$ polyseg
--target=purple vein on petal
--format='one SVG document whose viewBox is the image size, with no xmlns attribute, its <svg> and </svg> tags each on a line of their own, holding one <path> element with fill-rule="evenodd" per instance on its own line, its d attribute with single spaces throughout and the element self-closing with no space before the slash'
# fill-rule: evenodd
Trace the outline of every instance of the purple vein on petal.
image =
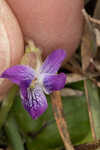
<svg viewBox="0 0 100 150">
<path fill-rule="evenodd" d="M 22 102 L 26 111 L 28 111 L 31 116 L 33 119 L 37 119 L 38 117 L 44 113 L 48 106 L 46 98 L 42 90 L 39 86 L 36 86 L 33 90 L 32 88 L 24 89 L 22 88 L 20 92 L 21 94 Z"/>
<path fill-rule="evenodd" d="M 9 68 L 3 72 L 1 76 L 0 77 L 2 78 L 6 78 L 10 80 L 14 83 L 18 84 L 20 87 L 22 82 L 23 83 L 28 87 L 31 82 L 34 78 L 35 77 L 35 73 L 33 69 L 31 67 L 23 65 L 17 65 L 15 66 L 14 66 L 10 68 Z"/>
<path fill-rule="evenodd" d="M 64 50 L 60 49 L 53 51 L 46 59 L 43 64 L 40 70 L 41 73 L 52 73 L 52 74 L 56 73 L 59 69 L 63 60 L 64 60 L 66 56 L 66 52 Z"/>
<path fill-rule="evenodd" d="M 66 75 L 63 73 L 59 73 L 61 74 L 51 75 L 45 75 L 43 82 L 44 88 L 45 86 L 45 92 L 46 90 L 47 94 L 49 94 L 53 91 L 58 90 L 62 90 L 60 89 L 64 88 L 66 81 Z"/>
</svg>

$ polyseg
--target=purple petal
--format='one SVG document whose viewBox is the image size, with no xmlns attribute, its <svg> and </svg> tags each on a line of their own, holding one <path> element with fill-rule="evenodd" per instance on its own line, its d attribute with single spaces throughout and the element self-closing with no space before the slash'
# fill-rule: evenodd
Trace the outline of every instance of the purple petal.
<svg viewBox="0 0 100 150">
<path fill-rule="evenodd" d="M 53 73 L 53 74 L 57 72 L 58 71 L 60 67 L 62 62 L 66 56 L 66 52 L 63 50 L 59 49 L 54 51 L 46 58 L 46 59 L 43 64 L 40 70 L 41 73 Z"/>
<path fill-rule="evenodd" d="M 47 108 L 48 105 L 47 102 L 46 98 L 42 90 L 39 86 L 35 86 L 37 87 L 34 89 L 30 89 L 32 88 L 25 89 L 21 88 L 21 92 L 20 92 L 21 94 L 22 102 L 26 111 L 28 111 L 31 116 L 33 119 L 37 119 L 38 117 L 44 113 Z"/>
<path fill-rule="evenodd" d="M 17 65 L 15 66 L 14 66 L 10 68 L 9 68 L 3 72 L 1 76 L 0 77 L 2 78 L 6 78 L 19 85 L 20 87 L 22 83 L 24 85 L 22 86 L 28 87 L 31 82 L 34 78 L 35 77 L 35 73 L 33 69 L 31 67 L 23 65 Z"/>
<path fill-rule="evenodd" d="M 43 84 L 45 88 L 45 92 L 49 94 L 50 93 L 53 91 L 62 89 L 62 87 L 63 89 L 66 82 L 66 75 L 63 73 L 59 73 L 61 74 L 56 75 L 58 74 L 54 75 L 45 75 L 43 82 Z"/>
</svg>

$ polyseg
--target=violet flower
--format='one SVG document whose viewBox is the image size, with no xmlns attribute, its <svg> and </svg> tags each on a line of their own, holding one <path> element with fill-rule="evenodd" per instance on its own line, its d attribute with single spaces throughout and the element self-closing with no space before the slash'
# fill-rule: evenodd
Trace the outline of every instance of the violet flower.
<svg viewBox="0 0 100 150">
<path fill-rule="evenodd" d="M 62 62 L 66 56 L 66 52 L 63 50 L 59 49 L 54 51 L 46 58 L 46 59 L 41 67 L 40 66 L 36 72 L 33 68 L 32 68 L 26 65 L 17 65 L 7 69 L 8 70 L 4 71 L 0 77 L 2 78 L 6 78 L 10 80 L 14 83 L 18 85 L 20 88 L 20 95 L 22 100 L 22 104 L 24 105 L 25 110 L 27 110 L 33 119 L 35 119 L 41 115 L 47 108 L 48 104 L 45 96 L 44 93 L 49 94 L 54 91 L 57 90 L 63 89 L 66 81 L 66 76 L 64 73 L 56 74 L 60 67 Z M 34 84 L 34 88 L 33 86 Z"/>
</svg>

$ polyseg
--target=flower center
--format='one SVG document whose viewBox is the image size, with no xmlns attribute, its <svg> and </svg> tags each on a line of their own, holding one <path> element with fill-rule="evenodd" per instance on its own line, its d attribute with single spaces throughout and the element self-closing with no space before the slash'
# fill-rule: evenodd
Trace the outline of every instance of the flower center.
<svg viewBox="0 0 100 150">
<path fill-rule="evenodd" d="M 31 88 L 34 88 L 37 81 L 37 77 L 35 77 L 34 81 L 33 79 L 30 85 Z"/>
</svg>

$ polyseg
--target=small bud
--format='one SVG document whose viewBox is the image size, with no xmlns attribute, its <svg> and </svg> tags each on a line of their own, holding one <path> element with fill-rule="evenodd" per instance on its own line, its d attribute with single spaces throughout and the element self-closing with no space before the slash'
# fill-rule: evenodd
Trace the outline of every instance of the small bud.
<svg viewBox="0 0 100 150">
<path fill-rule="evenodd" d="M 28 40 L 27 43 L 25 50 L 25 53 L 21 61 L 21 64 L 27 65 L 31 67 L 36 70 L 38 70 L 42 64 L 42 54 L 40 49 L 36 47 L 32 40 Z"/>
</svg>

